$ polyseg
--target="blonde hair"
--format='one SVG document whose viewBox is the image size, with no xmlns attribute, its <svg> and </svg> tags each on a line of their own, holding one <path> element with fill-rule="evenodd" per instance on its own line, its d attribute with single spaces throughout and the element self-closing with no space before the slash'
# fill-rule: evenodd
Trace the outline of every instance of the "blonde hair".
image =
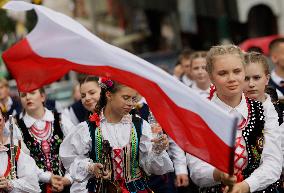
<svg viewBox="0 0 284 193">
<path fill-rule="evenodd" d="M 228 55 L 228 54 L 233 55 L 239 56 L 241 60 L 243 65 L 245 65 L 244 58 L 244 54 L 239 47 L 231 44 L 229 45 L 223 45 L 215 46 L 211 47 L 211 48 L 207 54 L 206 61 L 206 71 L 207 71 L 209 75 L 211 75 L 213 70 L 213 65 L 215 57 L 219 56 Z"/>
<path fill-rule="evenodd" d="M 251 63 L 257 63 L 261 64 L 264 71 L 265 75 L 268 75 L 269 73 L 269 66 L 265 57 L 265 55 L 264 57 L 261 53 L 253 52 L 249 52 L 251 53 L 246 53 L 244 56 L 245 65 L 249 65 Z"/>
</svg>

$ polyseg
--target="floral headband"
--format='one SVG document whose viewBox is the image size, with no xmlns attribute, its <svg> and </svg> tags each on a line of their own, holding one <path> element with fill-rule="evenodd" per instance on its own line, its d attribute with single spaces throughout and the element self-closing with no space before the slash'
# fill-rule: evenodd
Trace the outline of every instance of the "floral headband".
<svg viewBox="0 0 284 193">
<path fill-rule="evenodd" d="M 100 87 L 104 89 L 107 89 L 111 88 L 114 84 L 114 83 L 110 78 L 106 77 L 101 77 L 98 82 Z"/>
</svg>

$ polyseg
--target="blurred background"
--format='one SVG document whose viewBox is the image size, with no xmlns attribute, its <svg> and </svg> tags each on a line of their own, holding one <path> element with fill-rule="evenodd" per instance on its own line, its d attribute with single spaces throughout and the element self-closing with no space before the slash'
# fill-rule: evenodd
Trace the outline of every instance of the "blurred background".
<svg viewBox="0 0 284 193">
<path fill-rule="evenodd" d="M 188 48 L 195 50 L 206 50 L 212 45 L 229 43 L 240 44 L 248 39 L 273 35 L 284 34 L 284 13 L 280 11 L 284 9 L 284 0 L 25 0 L 25 1 L 43 5 L 50 8 L 68 15 L 78 21 L 92 32 L 107 42 L 140 56 L 152 63 L 158 65 L 171 73 L 177 61 L 177 57 L 181 50 Z M 13 13 L 0 9 L 0 54 L 5 50 L 32 30 L 37 20 L 35 13 L 31 11 L 24 13 Z M 47 93 L 50 97 L 58 100 L 62 102 L 64 106 L 70 104 L 70 98 L 72 94 L 72 89 L 79 76 L 75 73 L 71 72 L 61 80 L 47 87 Z M 12 80 L 12 78 L 9 74 L 0 57 L 0 75 Z M 16 88 L 16 83 L 10 80 L 10 86 Z"/>
</svg>

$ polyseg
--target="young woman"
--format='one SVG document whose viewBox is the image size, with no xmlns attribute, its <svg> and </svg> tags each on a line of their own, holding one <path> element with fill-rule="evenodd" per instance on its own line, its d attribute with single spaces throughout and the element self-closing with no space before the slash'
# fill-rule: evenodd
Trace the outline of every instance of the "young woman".
<svg viewBox="0 0 284 193">
<path fill-rule="evenodd" d="M 4 130 L 5 122 L 3 114 L 0 109 L 0 163 L 1 161 L 0 168 L 0 193 L 4 192 L 31 193 L 37 193 L 41 192 L 38 182 L 38 178 L 36 174 L 37 170 L 34 160 L 29 156 L 23 152 L 21 150 L 18 146 L 14 146 L 15 164 L 15 170 L 16 174 L 15 179 L 12 174 L 11 156 L 10 141 L 9 137 L 4 135 Z M 16 139 L 14 144 L 17 144 Z"/>
<path fill-rule="evenodd" d="M 98 84 L 98 78 L 94 76 L 91 76 L 87 75 L 82 78 L 79 83 L 79 89 L 81 97 L 81 100 L 76 101 L 76 102 L 69 107 L 69 108 L 65 109 L 63 114 L 68 117 L 70 117 L 70 119 L 74 125 L 76 125 L 88 119 L 88 116 L 94 112 L 95 108 L 100 96 L 100 90 L 101 90 Z"/>
<path fill-rule="evenodd" d="M 62 159 L 65 167 L 70 170 L 70 173 L 74 180 L 88 185 L 83 192 L 95 192 L 96 187 L 100 186 L 100 180 L 109 178 L 112 183 L 116 184 L 116 188 L 125 193 L 144 192 L 151 192 L 148 188 L 144 173 L 160 175 L 168 172 L 173 171 L 173 165 L 168 155 L 165 150 L 168 146 L 168 141 L 165 135 L 153 140 L 150 125 L 145 121 L 135 115 L 130 115 L 129 113 L 137 102 L 137 91 L 131 88 L 103 77 L 100 82 L 101 90 L 100 98 L 96 106 L 95 113 L 91 116 L 89 120 L 78 125 L 75 132 L 68 136 L 62 143 L 60 153 Z M 103 149 L 103 141 L 106 140 L 110 143 L 111 150 L 108 155 L 111 159 L 107 162 L 110 167 L 107 171 L 101 169 L 107 165 L 103 163 L 102 152 L 106 149 Z"/>
<path fill-rule="evenodd" d="M 234 173 L 231 177 L 210 165 L 194 157 L 189 156 L 189 165 L 191 172 L 191 178 L 201 187 L 201 192 L 221 192 L 225 191 L 244 193 L 261 191 L 264 192 L 275 192 L 279 185 L 279 181 L 282 165 L 282 161 L 281 142 L 276 113 L 271 117 L 264 117 L 263 107 L 260 102 L 246 98 L 243 93 L 243 87 L 245 79 L 244 58 L 242 51 L 237 47 L 233 45 L 215 46 L 210 49 L 207 58 L 207 68 L 211 81 L 217 90 L 211 95 L 211 101 L 226 111 L 230 114 L 236 114 L 239 118 L 235 148 Z"/>
<path fill-rule="evenodd" d="M 247 97 L 254 99 L 258 101 L 262 102 L 264 109 L 267 109 L 268 114 L 273 113 L 275 108 L 276 112 L 277 111 L 279 119 L 279 124 L 283 124 L 283 110 L 277 98 L 274 100 L 272 99 L 276 97 L 272 97 L 271 99 L 270 95 L 272 91 L 273 88 L 267 88 L 270 76 L 269 73 L 269 67 L 266 59 L 262 54 L 254 52 L 249 53 L 245 54 L 245 75 L 246 73 L 245 80 L 245 85 L 244 92 Z M 266 93 L 268 89 L 269 93 L 269 94 L 267 94 Z M 269 110 L 272 109 L 271 111 Z"/>
<path fill-rule="evenodd" d="M 191 63 L 190 68 L 192 80 L 194 81 L 191 87 L 193 89 L 199 94 L 203 97 L 206 98 L 209 96 L 211 82 L 210 81 L 209 76 L 206 70 L 206 57 L 207 53 L 204 51 L 196 51 L 198 52 L 194 52 L 191 56 Z"/>
<path fill-rule="evenodd" d="M 56 112 L 52 112 L 44 107 L 45 95 L 43 89 L 38 89 L 30 92 L 20 92 L 20 98 L 24 110 L 23 115 L 17 118 L 17 123 L 23 135 L 23 143 L 26 145 L 30 152 L 31 157 L 35 159 L 37 166 L 39 167 L 38 172 L 39 179 L 41 183 L 41 188 L 43 192 L 49 192 L 52 190 L 56 192 L 61 192 L 65 187 L 70 185 L 72 181 L 71 177 L 66 173 L 59 157 L 59 148 L 64 136 L 71 132 L 73 125 L 70 120 Z M 68 191 L 67 187 L 64 191 Z"/>
<path fill-rule="evenodd" d="M 276 111 L 278 114 L 278 121 L 280 126 L 283 122 L 283 105 L 279 102 L 276 90 L 272 87 L 268 86 L 270 76 L 269 71 L 269 67 L 266 58 L 261 54 L 254 52 L 245 54 L 245 64 L 246 62 L 245 71 L 246 75 L 245 80 L 245 89 L 244 89 L 246 96 L 262 102 L 264 109 L 266 109 L 267 115 L 265 116 L 270 116 Z M 284 132 L 282 125 L 279 129 Z M 282 153 L 284 149 L 282 142 Z M 283 178 L 282 181 L 283 183 Z M 283 189 L 283 184 L 282 187 Z"/>
</svg>

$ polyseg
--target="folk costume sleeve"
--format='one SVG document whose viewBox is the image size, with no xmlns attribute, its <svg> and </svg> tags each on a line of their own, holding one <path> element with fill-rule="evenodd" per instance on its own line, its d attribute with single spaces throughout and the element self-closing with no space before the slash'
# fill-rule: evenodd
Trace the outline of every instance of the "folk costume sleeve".
<svg viewBox="0 0 284 193">
<path fill-rule="evenodd" d="M 140 153 L 140 165 L 144 170 L 147 174 L 162 175 L 169 172 L 173 172 L 174 171 L 173 164 L 168 154 L 165 150 L 159 154 L 157 154 L 152 150 L 153 144 L 154 143 L 150 141 L 153 139 L 153 136 L 150 125 L 145 121 L 143 121 L 142 130 L 142 134 L 140 138 L 140 147 L 139 145 Z"/>
<path fill-rule="evenodd" d="M 93 162 L 92 160 L 88 158 L 88 152 L 90 151 L 91 147 L 91 142 L 92 142 L 89 131 L 88 126 L 86 122 L 83 122 L 76 126 L 76 130 L 65 138 L 61 145 L 60 150 L 60 156 L 62 160 L 64 166 L 70 173 L 70 174 L 75 181 L 83 181 L 90 177 L 88 170 L 88 168 L 89 164 Z"/>
<path fill-rule="evenodd" d="M 185 152 L 170 138 L 169 139 L 169 146 L 168 153 L 174 165 L 175 174 L 177 175 L 184 174 L 188 174 L 186 160 Z"/>
<path fill-rule="evenodd" d="M 69 116 L 68 118 L 65 114 L 61 114 L 61 128 L 64 136 L 65 138 L 68 134 L 72 133 L 73 129 L 74 129 L 74 125 L 69 118 Z"/>
<path fill-rule="evenodd" d="M 190 177 L 194 182 L 196 184 L 199 186 L 204 187 L 208 187 L 220 184 L 219 182 L 215 182 L 213 176 L 213 172 L 215 168 L 211 165 L 189 154 L 187 154 L 187 163 L 189 168 L 190 176 Z"/>
<path fill-rule="evenodd" d="M 278 115 L 270 99 L 267 104 L 263 105 L 264 109 L 265 122 L 264 129 L 264 139 L 263 150 L 261 156 L 260 166 L 256 169 L 254 171 L 245 181 L 249 184 L 251 192 L 262 190 L 275 182 L 279 179 L 282 170 L 282 166 L 283 158 L 281 148 L 281 136 L 280 127 L 278 127 Z"/>
<path fill-rule="evenodd" d="M 21 150 L 17 164 L 17 179 L 11 180 L 11 183 L 13 188 L 11 192 L 14 193 L 18 192 L 35 193 L 41 192 L 38 182 L 38 177 L 36 174 L 36 167 L 37 167 L 34 160 L 29 156 L 23 152 Z"/>
</svg>

